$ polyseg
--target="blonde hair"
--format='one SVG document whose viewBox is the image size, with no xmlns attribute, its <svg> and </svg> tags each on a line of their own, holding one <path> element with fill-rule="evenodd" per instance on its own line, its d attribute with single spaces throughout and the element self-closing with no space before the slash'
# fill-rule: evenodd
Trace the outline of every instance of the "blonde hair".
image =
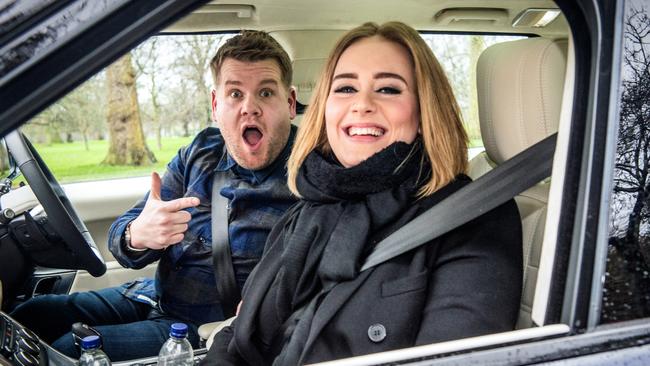
<svg viewBox="0 0 650 366">
<path fill-rule="evenodd" d="M 338 42 L 330 54 L 324 69 L 317 83 L 308 108 L 300 127 L 288 163 L 288 185 L 291 192 L 299 196 L 296 184 L 298 172 L 305 159 L 315 149 L 322 151 L 330 150 L 327 139 L 325 121 L 325 110 L 335 68 L 342 53 L 352 44 L 362 39 L 374 36 L 379 36 L 403 46 L 408 50 L 413 62 L 420 115 L 419 127 L 425 151 L 432 173 L 429 180 L 418 192 L 419 197 L 428 196 L 451 181 L 457 175 L 466 171 L 467 163 L 467 136 L 463 126 L 459 108 L 450 85 L 442 68 L 430 49 L 418 33 L 412 28 L 401 22 L 389 22 L 384 24 L 366 23 L 347 32 Z"/>
</svg>

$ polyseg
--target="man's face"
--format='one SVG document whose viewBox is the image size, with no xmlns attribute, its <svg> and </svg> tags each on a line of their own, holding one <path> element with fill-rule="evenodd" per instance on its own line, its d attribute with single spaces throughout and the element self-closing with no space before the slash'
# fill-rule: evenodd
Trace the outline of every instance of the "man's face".
<svg viewBox="0 0 650 366">
<path fill-rule="evenodd" d="M 296 116 L 296 96 L 294 88 L 287 90 L 282 82 L 280 68 L 274 60 L 266 60 L 255 62 L 242 62 L 228 57 L 221 66 L 216 87 L 212 94 L 212 115 L 224 138 L 228 152 L 240 166 L 252 170 L 264 169 L 275 160 L 286 145 L 290 130 L 290 120 Z"/>
</svg>

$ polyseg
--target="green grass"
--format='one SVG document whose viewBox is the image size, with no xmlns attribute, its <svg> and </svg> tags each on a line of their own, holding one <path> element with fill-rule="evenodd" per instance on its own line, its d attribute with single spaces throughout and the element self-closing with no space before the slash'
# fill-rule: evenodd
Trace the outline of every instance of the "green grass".
<svg viewBox="0 0 650 366">
<path fill-rule="evenodd" d="M 83 142 L 61 143 L 47 145 L 41 144 L 35 144 L 37 150 L 57 179 L 61 183 L 141 176 L 149 175 L 153 170 L 163 174 L 167 164 L 177 152 L 180 147 L 191 143 L 192 137 L 162 138 L 162 149 L 158 150 L 154 139 L 148 139 L 147 144 L 156 157 L 157 163 L 151 165 L 138 167 L 134 166 L 111 166 L 100 163 L 105 157 L 108 150 L 108 142 L 104 140 L 89 141 L 89 150 L 85 149 Z M 470 147 L 479 147 L 484 145 L 480 139 L 470 139 Z M 23 180 L 22 176 L 13 183 L 16 184 Z"/>
<path fill-rule="evenodd" d="M 154 139 L 148 139 L 147 143 L 157 159 L 157 163 L 146 166 L 112 166 L 101 164 L 108 151 L 108 141 L 89 141 L 89 150 L 85 149 L 83 142 L 61 143 L 47 145 L 35 144 L 37 150 L 59 182 L 63 183 L 126 177 L 145 176 L 154 171 L 163 173 L 167 164 L 177 152 L 180 147 L 191 143 L 192 137 L 162 138 L 162 149 L 158 149 Z"/>
</svg>

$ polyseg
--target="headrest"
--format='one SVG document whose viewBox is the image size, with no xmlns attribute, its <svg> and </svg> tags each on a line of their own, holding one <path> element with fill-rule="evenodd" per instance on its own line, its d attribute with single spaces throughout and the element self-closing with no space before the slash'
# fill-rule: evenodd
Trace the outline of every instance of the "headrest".
<svg viewBox="0 0 650 366">
<path fill-rule="evenodd" d="M 314 58 L 308 59 L 302 58 L 304 59 L 295 59 L 292 61 L 293 73 L 293 84 L 296 89 L 298 101 L 303 104 L 308 104 L 312 93 L 315 87 L 317 79 L 325 63 L 326 58 Z"/>
<path fill-rule="evenodd" d="M 567 56 L 567 40 L 555 40 L 539 38 L 531 38 L 522 40 L 500 43 L 487 48 L 480 56 L 477 67 L 477 90 L 481 133 L 486 152 L 491 160 L 498 164 L 502 163 L 528 147 L 557 131 L 559 122 Z"/>
</svg>

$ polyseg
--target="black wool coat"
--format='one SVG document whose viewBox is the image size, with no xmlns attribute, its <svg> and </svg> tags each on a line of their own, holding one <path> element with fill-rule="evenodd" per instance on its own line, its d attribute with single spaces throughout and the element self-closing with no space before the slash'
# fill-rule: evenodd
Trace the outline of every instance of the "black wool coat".
<svg viewBox="0 0 650 366">
<path fill-rule="evenodd" d="M 519 309 L 522 285 L 522 235 L 520 218 L 514 199 L 499 207 L 428 243 L 361 273 L 353 280 L 340 283 L 329 292 L 319 305 L 301 359 L 305 364 L 505 331 L 514 329 Z M 274 360 L 265 359 L 255 346 L 252 337 L 255 322 L 254 315 L 275 275 L 273 265 L 264 265 L 280 259 L 281 252 L 271 247 L 251 276 L 244 292 L 242 310 L 233 325 L 218 333 L 203 365 L 270 365 Z M 374 235 L 372 242 L 379 241 L 469 182 L 469 178 L 462 176 L 432 195 L 414 202 L 393 225 Z M 276 227 L 283 227 L 282 219 Z"/>
</svg>

